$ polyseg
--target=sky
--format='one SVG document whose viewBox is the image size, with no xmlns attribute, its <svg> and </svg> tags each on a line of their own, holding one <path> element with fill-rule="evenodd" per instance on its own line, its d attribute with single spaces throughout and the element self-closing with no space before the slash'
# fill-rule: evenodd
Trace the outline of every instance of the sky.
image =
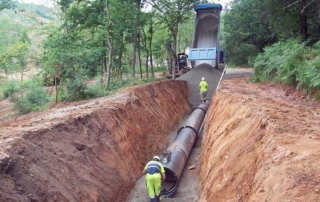
<svg viewBox="0 0 320 202">
<path fill-rule="evenodd" d="M 48 2 L 50 2 L 50 0 L 18 0 L 21 2 L 28 3 L 41 4 L 48 5 Z M 216 0 L 214 1 L 210 0 L 207 2 L 216 3 L 220 3 L 223 7 L 224 9 L 225 7 L 225 5 L 233 0 Z"/>
</svg>

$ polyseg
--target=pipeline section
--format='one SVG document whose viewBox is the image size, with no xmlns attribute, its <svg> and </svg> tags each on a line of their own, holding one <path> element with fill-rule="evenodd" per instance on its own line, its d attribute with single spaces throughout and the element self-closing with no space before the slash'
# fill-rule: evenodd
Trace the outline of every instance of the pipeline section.
<svg viewBox="0 0 320 202">
<path fill-rule="evenodd" d="M 207 100 L 206 103 L 203 103 L 193 110 L 186 122 L 185 126 L 181 127 L 178 131 L 176 137 L 170 146 L 163 153 L 161 157 L 161 162 L 163 165 L 165 170 L 166 178 L 165 182 L 162 183 L 161 191 L 161 195 L 167 198 L 172 197 L 176 192 L 179 186 L 179 180 L 192 149 L 196 140 L 199 135 L 199 131 L 204 120 L 206 114 L 209 107 L 209 100 Z"/>
</svg>

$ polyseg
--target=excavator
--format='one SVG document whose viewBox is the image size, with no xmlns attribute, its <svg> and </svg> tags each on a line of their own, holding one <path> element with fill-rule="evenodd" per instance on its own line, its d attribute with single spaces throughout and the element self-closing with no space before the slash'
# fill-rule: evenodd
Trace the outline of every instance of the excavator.
<svg viewBox="0 0 320 202">
<path fill-rule="evenodd" d="M 214 68 L 221 71 L 225 68 L 226 60 L 225 54 L 224 50 L 220 48 L 219 40 L 220 26 L 220 16 L 222 8 L 221 4 L 211 4 L 207 3 L 205 4 L 199 4 L 194 7 L 196 14 L 193 37 L 192 47 L 188 49 L 183 53 L 178 53 L 175 67 L 173 68 L 168 65 L 168 77 L 172 77 L 172 69 L 175 69 L 176 76 L 180 76 L 185 73 L 201 64 L 206 63 L 210 65 Z"/>
</svg>

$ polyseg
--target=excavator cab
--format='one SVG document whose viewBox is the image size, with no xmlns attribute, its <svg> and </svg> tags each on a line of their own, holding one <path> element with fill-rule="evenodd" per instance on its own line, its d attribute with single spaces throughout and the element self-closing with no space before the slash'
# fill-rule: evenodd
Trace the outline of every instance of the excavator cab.
<svg viewBox="0 0 320 202">
<path fill-rule="evenodd" d="M 179 53 L 178 56 L 178 63 L 179 69 L 181 69 L 187 67 L 187 55 L 184 53 Z"/>
</svg>

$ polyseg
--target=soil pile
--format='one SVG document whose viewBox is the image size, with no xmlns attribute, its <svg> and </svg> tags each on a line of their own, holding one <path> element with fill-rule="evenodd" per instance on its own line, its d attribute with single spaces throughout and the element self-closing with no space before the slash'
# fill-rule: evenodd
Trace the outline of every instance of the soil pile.
<svg viewBox="0 0 320 202">
<path fill-rule="evenodd" d="M 68 106 L 21 117 L 14 122 L 4 122 L 0 124 L 0 201 L 120 201 L 124 201 L 126 197 L 136 180 L 141 177 L 141 172 L 146 162 L 151 158 L 153 154 L 163 150 L 167 147 L 167 135 L 184 115 L 190 113 L 191 108 L 188 102 L 188 94 L 186 82 L 180 81 L 158 82 L 141 87 L 127 89 L 112 96 L 79 103 L 72 103 Z"/>
<path fill-rule="evenodd" d="M 197 107 L 200 103 L 201 100 L 200 95 L 200 91 L 199 84 L 203 76 L 208 83 L 207 99 L 211 99 L 219 83 L 222 72 L 217 70 L 213 68 L 208 64 L 202 64 L 194 68 L 185 74 L 176 79 L 178 80 L 182 80 L 187 81 L 189 92 L 190 92 L 189 101 L 193 106 L 193 108 Z"/>
<path fill-rule="evenodd" d="M 320 201 L 320 126 L 320 110 L 316 103 L 307 102 L 303 93 L 289 87 L 267 83 L 251 84 L 248 78 L 237 78 L 223 81 L 219 91 L 215 95 L 212 101 L 206 122 L 203 146 L 203 154 L 201 158 L 201 170 L 200 174 L 201 188 L 199 201 L 203 202 L 208 201 L 275 201 Z"/>
</svg>

